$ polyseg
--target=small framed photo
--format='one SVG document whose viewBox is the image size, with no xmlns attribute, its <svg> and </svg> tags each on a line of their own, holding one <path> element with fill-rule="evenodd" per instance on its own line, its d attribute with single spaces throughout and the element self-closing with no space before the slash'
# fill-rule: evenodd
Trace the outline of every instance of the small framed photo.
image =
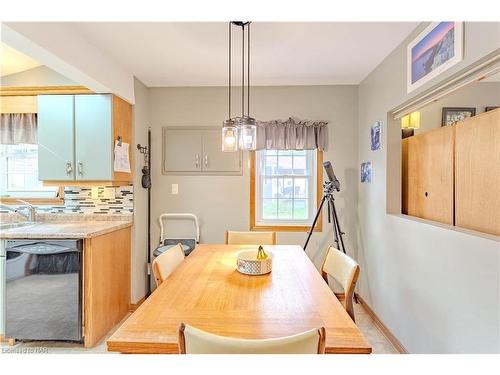
<svg viewBox="0 0 500 375">
<path fill-rule="evenodd" d="M 407 47 L 407 92 L 410 92 L 430 81 L 463 59 L 463 22 L 433 22 L 414 39 Z"/>
<path fill-rule="evenodd" d="M 370 132 L 371 132 L 371 149 L 372 151 L 379 150 L 381 146 L 381 132 L 382 122 L 378 121 L 373 124 L 372 124 Z"/>
<path fill-rule="evenodd" d="M 472 107 L 442 107 L 442 122 L 441 126 L 453 125 L 467 118 L 475 116 L 476 113 L 476 109 Z"/>
<path fill-rule="evenodd" d="M 485 108 L 485 112 L 491 111 L 496 109 L 499 108 L 500 108 L 500 106 L 486 106 Z"/>
<path fill-rule="evenodd" d="M 361 183 L 371 183 L 372 177 L 372 169 L 371 162 L 367 161 L 369 162 L 363 162 L 361 165 Z"/>
</svg>

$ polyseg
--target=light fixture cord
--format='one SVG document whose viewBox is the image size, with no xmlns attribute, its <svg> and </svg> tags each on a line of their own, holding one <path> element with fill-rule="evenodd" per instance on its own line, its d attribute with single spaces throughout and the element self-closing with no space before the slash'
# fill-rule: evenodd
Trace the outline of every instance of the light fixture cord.
<svg viewBox="0 0 500 375">
<path fill-rule="evenodd" d="M 250 103 L 250 22 L 248 22 L 248 32 L 247 39 L 248 37 L 247 48 L 247 117 L 250 117 L 249 113 Z"/>
<path fill-rule="evenodd" d="M 228 96 L 228 108 L 229 114 L 228 119 L 231 119 L 231 59 L 231 47 L 232 43 L 231 38 L 231 33 L 232 23 L 230 20 L 229 25 L 229 46 L 228 50 L 229 60 L 228 66 L 229 66 L 228 73 L 229 77 L 228 81 L 229 83 Z"/>
<path fill-rule="evenodd" d="M 242 85 L 241 89 L 242 93 L 242 114 L 241 116 L 243 119 L 244 115 L 244 96 L 245 92 L 244 87 L 245 89 L 244 80 L 244 73 L 245 67 L 244 69 L 245 57 L 245 26 L 243 22 L 242 27 Z"/>
</svg>

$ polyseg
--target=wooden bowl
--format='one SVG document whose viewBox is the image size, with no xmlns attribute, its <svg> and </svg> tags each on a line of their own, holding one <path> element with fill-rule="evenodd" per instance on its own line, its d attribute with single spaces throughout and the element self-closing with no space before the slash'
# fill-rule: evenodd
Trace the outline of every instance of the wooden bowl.
<svg viewBox="0 0 500 375">
<path fill-rule="evenodd" d="M 240 251 L 237 255 L 237 269 L 240 273 L 248 275 L 262 275 L 270 273 L 272 270 L 272 261 L 273 255 L 271 252 L 267 251 L 268 258 L 264 259 L 257 259 L 257 249 L 253 250 L 246 250 Z"/>
</svg>

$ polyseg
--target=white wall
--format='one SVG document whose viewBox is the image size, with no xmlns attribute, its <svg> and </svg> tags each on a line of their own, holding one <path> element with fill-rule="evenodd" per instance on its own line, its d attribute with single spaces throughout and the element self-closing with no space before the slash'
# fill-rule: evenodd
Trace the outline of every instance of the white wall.
<svg viewBox="0 0 500 375">
<path fill-rule="evenodd" d="M 373 164 L 373 183 L 359 185 L 359 260 L 362 270 L 359 283 L 359 292 L 390 330 L 411 353 L 488 353 L 500 351 L 499 270 L 499 242 L 444 227 L 386 213 L 386 193 L 390 184 L 400 186 L 400 181 L 391 181 L 395 174 L 389 173 L 387 167 L 396 156 L 388 152 L 388 145 L 400 142 L 401 133 L 396 121 L 393 128 L 387 129 L 388 112 L 410 98 L 406 91 L 406 44 L 427 25 L 420 25 L 418 29 L 380 64 L 359 86 L 359 162 L 370 160 Z M 438 78 L 442 80 L 499 47 L 500 23 L 466 23 L 465 60 Z M 375 120 L 384 120 L 382 150 L 374 152 L 370 151 L 369 128 Z M 438 82 L 434 81 L 418 90 L 415 95 Z"/>
<path fill-rule="evenodd" d="M 151 88 L 149 117 L 152 125 L 153 153 L 153 174 L 152 205 L 153 229 L 152 242 L 157 245 L 160 231 L 155 220 L 163 212 L 193 212 L 199 217 L 201 224 L 201 241 L 207 243 L 222 243 L 225 229 L 241 230 L 249 230 L 249 180 L 248 155 L 244 155 L 244 172 L 242 176 L 169 176 L 161 174 L 161 127 L 166 126 L 221 126 L 222 122 L 227 116 L 227 89 L 223 87 L 199 87 L 195 88 Z M 358 95 L 356 86 L 288 86 L 284 87 L 256 87 L 252 89 L 252 115 L 258 119 L 266 120 L 284 118 L 294 116 L 304 119 L 329 121 L 329 151 L 325 153 L 324 160 L 331 160 L 342 185 L 342 190 L 338 195 L 337 204 L 342 226 L 347 234 L 346 241 L 349 252 L 354 254 L 356 250 L 356 206 L 358 173 L 357 166 L 357 107 Z M 317 265 L 322 261 L 323 252 L 332 241 L 331 230 L 324 215 L 324 229 L 322 233 L 315 233 L 308 247 L 308 253 Z M 304 244 L 307 233 L 278 233 L 278 242 L 282 244 Z M 179 195 L 171 195 L 171 183 L 179 184 Z"/>
<path fill-rule="evenodd" d="M 134 79 L 132 74 L 122 67 L 120 63 L 90 43 L 81 34 L 71 23 L 29 22 L 10 22 L 1 24 L 2 42 L 31 57 L 42 64 L 56 71 L 81 85 L 85 86 L 96 92 L 105 93 L 114 93 L 130 103 L 134 104 Z"/>
<path fill-rule="evenodd" d="M 80 85 L 76 83 L 53 70 L 45 66 L 40 66 L 28 70 L 4 76 L 0 77 L 0 82 L 2 86 L 57 86 Z"/>
</svg>

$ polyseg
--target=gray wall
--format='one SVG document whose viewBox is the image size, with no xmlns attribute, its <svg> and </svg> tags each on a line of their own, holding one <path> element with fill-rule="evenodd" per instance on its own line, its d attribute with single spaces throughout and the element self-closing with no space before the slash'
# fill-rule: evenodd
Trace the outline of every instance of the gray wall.
<svg viewBox="0 0 500 375">
<path fill-rule="evenodd" d="M 195 88 L 150 88 L 149 116 L 153 132 L 153 168 L 152 215 L 154 219 L 164 212 L 188 212 L 196 214 L 200 219 L 202 243 L 222 243 L 224 231 L 228 229 L 241 230 L 249 230 L 249 178 L 248 155 L 244 155 L 243 176 L 167 176 L 161 174 L 161 127 L 166 126 L 221 126 L 222 121 L 227 117 L 227 89 L 223 87 L 199 87 Z M 342 225 L 347 235 L 347 245 L 350 252 L 355 255 L 357 247 L 356 238 L 357 160 L 358 91 L 356 86 L 290 86 L 288 87 L 256 87 L 252 89 L 252 115 L 261 120 L 282 119 L 294 116 L 304 119 L 329 121 L 329 151 L 325 153 L 324 159 L 332 161 L 342 185 L 342 190 L 338 195 L 337 203 Z M 318 266 L 322 260 L 323 252 L 331 241 L 331 229 L 326 222 L 322 233 L 315 233 L 308 247 L 308 254 Z M 278 233 L 278 243 L 283 244 L 303 244 L 306 238 L 306 233 L 283 233 Z M 153 243 L 157 243 L 159 236 L 159 229 L 155 222 L 153 226 Z M 172 183 L 179 184 L 179 195 L 171 195 Z"/>
<path fill-rule="evenodd" d="M 78 84 L 60 74 L 45 66 L 41 66 L 17 73 L 16 73 L 1 77 L 0 80 L 2 86 L 65 86 L 78 85 Z"/>
<path fill-rule="evenodd" d="M 420 110 L 421 116 L 421 125 L 419 129 L 415 130 L 415 135 L 441 126 L 442 112 L 442 107 L 472 107 L 476 108 L 476 114 L 484 112 L 486 106 L 500 106 L 500 82 L 475 82 L 459 90 L 454 93 L 428 105 Z"/>
<path fill-rule="evenodd" d="M 395 178 L 388 168 L 401 168 L 391 162 L 399 159 L 400 148 L 391 149 L 391 145 L 399 145 L 401 133 L 398 122 L 388 121 L 388 112 L 410 98 L 406 91 L 406 45 L 427 25 L 420 25 L 415 32 L 385 59 L 359 86 L 359 162 L 371 160 L 373 169 L 373 182 L 369 184 L 360 184 L 358 205 L 360 235 L 358 259 L 362 270 L 359 283 L 359 292 L 389 329 L 411 353 L 454 353 L 499 352 L 500 315 L 499 306 L 499 242 L 447 227 L 415 220 L 399 215 L 388 214 L 386 210 L 387 193 L 391 185 L 400 186 L 401 182 L 390 180 Z M 465 59 L 439 77 L 439 82 L 499 47 L 500 23 L 466 23 Z M 384 120 L 382 149 L 375 152 L 370 151 L 369 128 L 375 120 Z M 415 92 L 413 96 L 437 83 L 437 79 Z"/>
<path fill-rule="evenodd" d="M 140 81 L 134 78 L 135 102 L 133 109 L 133 139 L 131 147 L 134 149 L 134 223 L 132 231 L 131 277 L 131 302 L 135 303 L 145 295 L 147 282 L 147 190 L 141 187 L 141 169 L 144 164 L 144 157 L 135 148 L 135 144 L 147 145 L 147 130 L 149 122 L 148 112 L 149 89 Z"/>
</svg>

